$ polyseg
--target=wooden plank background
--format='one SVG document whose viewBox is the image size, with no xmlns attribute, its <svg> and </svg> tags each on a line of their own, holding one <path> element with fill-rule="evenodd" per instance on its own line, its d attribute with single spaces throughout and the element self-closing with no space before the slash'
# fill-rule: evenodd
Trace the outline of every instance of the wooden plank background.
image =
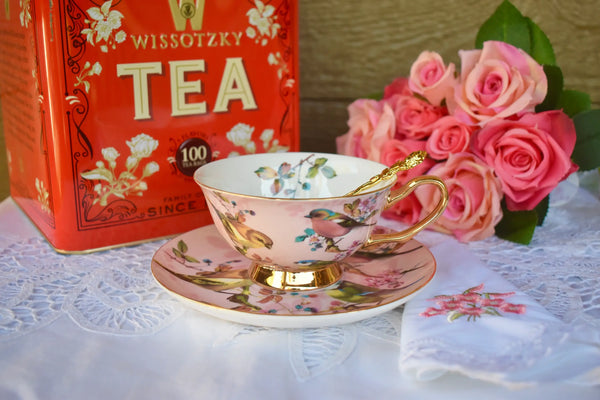
<svg viewBox="0 0 600 400">
<path fill-rule="evenodd" d="M 457 50 L 473 48 L 477 29 L 495 10 L 502 0 L 379 0 L 374 2 L 361 0 L 300 0 L 300 54 L 301 150 L 335 152 L 335 137 L 346 132 L 347 106 L 357 98 L 378 92 L 396 76 L 407 75 L 411 64 L 423 50 L 437 51 L 448 61 L 458 63 Z M 522 13 L 533 19 L 548 35 L 554 47 L 558 63 L 564 71 L 566 87 L 590 93 L 594 108 L 600 108 L 600 0 L 512 0 Z M 8 195 L 6 156 L 2 132 L 0 130 L 0 200 Z"/>
</svg>

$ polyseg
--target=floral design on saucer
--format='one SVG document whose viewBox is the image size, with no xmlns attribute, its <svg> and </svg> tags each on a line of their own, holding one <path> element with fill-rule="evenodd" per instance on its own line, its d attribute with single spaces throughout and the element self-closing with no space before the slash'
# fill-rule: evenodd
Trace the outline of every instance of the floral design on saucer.
<svg viewBox="0 0 600 400">
<path fill-rule="evenodd" d="M 323 326 L 357 321 L 386 311 L 403 303 L 429 282 L 435 274 L 435 260 L 429 250 L 419 242 L 412 240 L 391 254 L 358 253 L 346 259 L 342 265 L 344 270 L 341 281 L 328 288 L 309 291 L 286 292 L 268 289 L 249 280 L 247 272 L 250 262 L 230 247 L 219 234 L 213 224 L 186 233 L 167 242 L 155 254 L 152 261 L 152 272 L 156 280 L 168 291 L 199 309 L 214 316 L 237 322 L 276 327 L 298 327 Z"/>
</svg>

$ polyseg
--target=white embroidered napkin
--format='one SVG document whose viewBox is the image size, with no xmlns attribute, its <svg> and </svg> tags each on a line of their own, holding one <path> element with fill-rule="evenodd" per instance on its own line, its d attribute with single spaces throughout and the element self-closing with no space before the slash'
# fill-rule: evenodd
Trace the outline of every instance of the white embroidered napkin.
<svg viewBox="0 0 600 400">
<path fill-rule="evenodd" d="M 515 387 L 550 381 L 570 381 L 582 384 L 600 384 L 600 343 L 583 343 L 571 334 L 573 329 L 560 321 L 532 299 L 520 292 L 502 277 L 489 269 L 463 245 L 454 240 L 447 240 L 431 248 L 437 261 L 437 274 L 430 284 L 404 307 L 402 326 L 400 370 L 406 375 L 419 380 L 435 379 L 447 372 L 457 372 L 475 378 Z"/>
</svg>

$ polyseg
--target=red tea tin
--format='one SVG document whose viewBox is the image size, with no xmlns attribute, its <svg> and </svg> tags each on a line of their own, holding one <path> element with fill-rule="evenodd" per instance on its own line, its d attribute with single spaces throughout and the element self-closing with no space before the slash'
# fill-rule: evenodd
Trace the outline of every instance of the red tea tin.
<svg viewBox="0 0 600 400">
<path fill-rule="evenodd" d="M 11 195 L 58 252 L 84 252 L 171 235 L 212 223 L 202 194 L 192 177 L 196 168 L 215 159 L 256 152 L 297 151 L 299 147 L 298 66 L 298 6 L 295 0 L 184 0 L 130 1 L 56 0 L 51 1 L 5 0 L 0 13 L 0 94 L 9 164 Z"/>
</svg>

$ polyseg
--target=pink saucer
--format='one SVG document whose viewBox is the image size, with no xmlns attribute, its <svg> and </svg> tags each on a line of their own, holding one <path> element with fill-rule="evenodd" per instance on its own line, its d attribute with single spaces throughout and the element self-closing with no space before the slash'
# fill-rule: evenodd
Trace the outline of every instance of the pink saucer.
<svg viewBox="0 0 600 400">
<path fill-rule="evenodd" d="M 155 254 L 152 260 L 151 270 L 157 282 L 173 295 L 206 314 L 234 322 L 262 326 L 282 328 L 305 328 L 329 326 L 354 322 L 386 312 L 406 302 L 430 282 L 436 271 L 435 259 L 427 247 L 415 240 L 410 241 L 399 249 L 391 252 L 381 248 L 374 252 L 357 253 L 344 261 L 342 279 L 331 287 L 311 291 L 285 292 L 271 290 L 252 282 L 248 277 L 247 272 L 250 262 L 227 244 L 212 224 L 183 234 L 164 244 Z"/>
</svg>

